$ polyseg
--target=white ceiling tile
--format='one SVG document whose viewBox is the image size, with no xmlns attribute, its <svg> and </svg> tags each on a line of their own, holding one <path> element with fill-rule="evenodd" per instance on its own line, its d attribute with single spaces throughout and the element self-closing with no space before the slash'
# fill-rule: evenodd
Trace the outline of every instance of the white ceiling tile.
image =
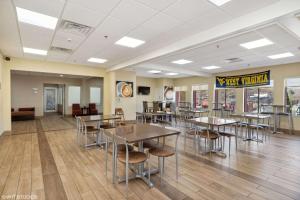
<svg viewBox="0 0 300 200">
<path fill-rule="evenodd" d="M 206 13 L 211 12 L 215 12 L 218 8 L 209 3 L 205 0 L 181 0 L 176 3 L 172 5 L 162 12 L 166 14 L 179 20 L 185 21 L 198 19 L 203 15 Z"/>
<path fill-rule="evenodd" d="M 162 10 L 166 8 L 172 4 L 173 4 L 177 2 L 177 0 L 158 0 L 160 1 L 154 0 L 135 0 L 142 3 L 154 9 L 158 10 Z"/>
<path fill-rule="evenodd" d="M 270 5 L 276 2 L 281 1 L 279 0 L 238 0 L 233 0 L 229 2 L 220 7 L 221 9 L 225 11 L 229 14 L 235 17 L 241 16 L 247 14 L 251 12 L 256 11 L 262 8 Z"/>
<path fill-rule="evenodd" d="M 72 21 L 77 23 L 93 27 L 95 27 L 103 20 L 106 15 L 106 13 L 99 12 L 86 8 L 79 4 L 75 3 L 70 3 L 68 2 L 64 10 L 64 12 L 62 18 L 66 20 Z"/>
<path fill-rule="evenodd" d="M 54 32 L 53 30 L 47 29 L 40 27 L 22 23 L 19 23 L 20 31 L 22 42 L 24 47 L 34 48 L 39 49 L 48 50 L 49 47 L 51 43 Z"/>
<path fill-rule="evenodd" d="M 158 11 L 151 8 L 133 0 L 124 0 L 117 6 L 119 7 L 115 8 L 111 14 L 111 16 L 124 21 L 127 24 L 129 24 L 133 26 L 136 26 L 141 24 L 155 15 Z"/>
<path fill-rule="evenodd" d="M 177 20 L 166 15 L 162 13 L 156 15 L 148 21 L 138 27 L 128 34 L 129 36 L 134 38 L 138 38 L 142 40 L 148 40 L 159 34 L 167 31 L 178 25 L 179 25 L 180 22 Z"/>
<path fill-rule="evenodd" d="M 65 4 L 65 0 L 23 0 L 14 0 L 16 6 L 19 7 L 36 12 L 37 12 L 54 17 L 59 17 L 63 8 L 64 4 Z"/>
<path fill-rule="evenodd" d="M 55 35 L 54 39 L 53 40 L 52 46 L 65 48 L 69 49 L 73 49 L 77 48 L 80 44 L 80 43 L 86 38 L 82 36 L 82 37 L 69 33 L 65 32 L 61 30 L 58 30 Z M 72 41 L 69 41 L 70 40 Z"/>
<path fill-rule="evenodd" d="M 101 13 L 105 14 L 105 15 L 109 14 L 114 7 L 118 5 L 119 2 L 121 2 L 121 0 L 68 0 L 68 2 L 80 5 L 85 8 Z"/>
</svg>

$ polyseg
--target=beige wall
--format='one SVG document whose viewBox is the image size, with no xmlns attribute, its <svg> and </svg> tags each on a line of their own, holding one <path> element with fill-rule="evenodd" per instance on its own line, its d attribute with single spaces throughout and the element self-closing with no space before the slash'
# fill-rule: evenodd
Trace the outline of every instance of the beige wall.
<svg viewBox="0 0 300 200">
<path fill-rule="evenodd" d="M 138 95 L 137 93 L 136 100 L 136 110 L 137 112 L 141 112 L 143 111 L 143 107 L 142 102 L 144 101 L 148 101 L 150 102 L 155 100 L 156 96 L 156 79 L 150 78 L 140 77 L 136 77 L 136 86 L 145 86 L 150 87 L 150 94 L 148 95 Z"/>
<path fill-rule="evenodd" d="M 125 119 L 128 120 L 135 120 L 136 118 L 136 76 L 135 72 L 131 72 L 120 70 L 113 72 L 114 76 L 112 84 L 114 85 L 114 90 L 112 94 L 110 95 L 114 97 L 114 106 L 113 111 L 115 107 L 122 107 L 125 115 Z M 128 81 L 133 82 L 133 87 L 134 93 L 133 97 L 126 98 L 116 97 L 116 81 Z"/>
<path fill-rule="evenodd" d="M 68 105 L 68 86 L 82 86 L 82 79 L 71 78 L 67 78 L 53 77 L 45 76 L 27 75 L 11 74 L 11 107 L 15 109 L 15 110 L 21 107 L 35 107 L 35 116 L 43 116 L 44 110 L 44 94 L 43 90 L 44 88 L 44 84 L 61 84 L 65 85 L 65 95 L 66 115 L 71 114 L 72 111 L 71 106 Z M 37 88 L 37 93 L 34 93 L 33 88 Z M 80 90 L 83 91 L 83 88 Z"/>
<path fill-rule="evenodd" d="M 292 64 L 280 65 L 274 66 L 248 69 L 230 72 L 217 74 L 216 75 L 222 76 L 231 75 L 235 75 L 251 73 L 259 72 L 260 71 L 271 70 L 271 78 L 274 82 L 274 104 L 284 104 L 284 79 L 291 77 L 300 77 L 300 63 L 296 63 Z M 188 91 L 187 91 L 186 95 L 187 100 L 191 102 L 191 89 L 192 85 L 197 84 L 203 84 L 207 83 L 209 86 L 209 97 L 210 109 L 212 105 L 211 103 L 214 101 L 214 92 L 215 76 L 211 77 L 196 77 L 184 78 L 174 79 L 174 86 L 187 86 Z M 236 108 L 237 112 L 243 112 L 243 93 L 244 93 L 242 88 L 236 90 L 237 106 Z M 294 121 L 294 126 L 296 130 L 300 130 L 300 118 L 295 116 Z M 287 126 L 286 119 L 283 119 L 282 127 L 286 128 Z"/>
<path fill-rule="evenodd" d="M 2 134 L 4 126 L 3 125 L 4 123 L 3 118 L 4 120 L 3 111 L 3 85 L 2 78 L 3 72 L 2 74 L 3 64 L 3 58 L 0 52 L 0 135 Z"/>
<path fill-rule="evenodd" d="M 89 103 L 93 103 L 95 102 L 90 102 L 90 87 L 100 87 L 101 89 L 101 100 L 100 104 L 97 109 L 98 109 L 98 112 L 103 112 L 103 97 L 104 91 L 103 93 L 104 86 L 103 79 L 101 78 L 90 78 L 86 79 L 82 79 L 82 85 L 81 83 L 82 88 L 81 97 L 81 104 L 84 105 L 88 105 Z"/>
<path fill-rule="evenodd" d="M 11 70 L 16 70 L 29 71 L 50 73 L 54 73 L 74 75 L 88 76 L 99 77 L 104 77 L 104 83 L 109 83 L 107 78 L 108 74 L 105 69 L 93 67 L 78 65 L 59 63 L 34 60 L 30 60 L 17 58 L 11 58 L 11 61 L 4 61 L 2 86 L 3 98 L 3 126 L 5 131 L 11 131 L 11 109 L 10 111 L 11 105 L 11 78 L 10 74 Z M 105 86 L 104 89 L 104 105 L 110 105 L 111 99 L 111 95 L 110 88 Z M 106 114 L 111 113 L 111 106 L 104 106 L 104 113 Z"/>
</svg>

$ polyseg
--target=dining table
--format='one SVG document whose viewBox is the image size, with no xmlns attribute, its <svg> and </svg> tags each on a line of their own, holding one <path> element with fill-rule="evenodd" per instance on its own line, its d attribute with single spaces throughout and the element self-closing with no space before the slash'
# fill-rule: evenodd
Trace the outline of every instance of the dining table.
<svg viewBox="0 0 300 200">
<path fill-rule="evenodd" d="M 111 114 L 109 115 L 89 115 L 81 116 L 81 120 L 82 120 L 86 123 L 96 122 L 97 123 L 97 127 L 101 132 L 101 125 L 104 121 L 108 121 L 108 124 L 109 122 L 111 128 L 115 127 L 115 123 L 113 123 L 117 120 L 121 120 L 121 116 L 119 115 Z M 86 146 L 86 147 L 97 146 L 98 146 L 100 147 L 106 143 L 104 141 L 101 134 L 99 138 L 99 134 L 97 134 L 97 137 L 95 142 Z"/>
<path fill-rule="evenodd" d="M 237 117 L 242 119 L 246 119 L 247 120 L 246 123 L 248 126 L 253 124 L 253 121 L 256 120 L 259 122 L 261 120 L 269 119 L 273 116 L 270 115 L 257 113 L 235 113 L 230 115 L 232 117 Z M 250 129 L 247 129 L 247 133 L 245 138 L 243 138 L 245 142 L 246 141 L 253 141 L 260 142 L 262 143 L 263 141 L 256 137 L 252 136 L 251 131 Z M 258 123 L 256 125 L 258 126 Z"/>
<path fill-rule="evenodd" d="M 179 136 L 180 132 L 180 131 L 172 129 L 168 129 L 163 127 L 155 126 L 148 124 L 133 124 L 132 132 L 116 132 L 116 129 L 110 129 L 105 131 L 110 131 L 112 135 L 114 134 L 125 139 L 127 143 L 131 144 L 134 143 L 138 143 L 138 151 L 143 152 L 144 152 L 144 149 L 143 142 L 148 140 L 148 141 L 153 139 L 162 138 L 169 136 L 175 135 Z M 128 179 L 134 179 L 138 178 L 144 181 L 149 187 L 153 187 L 154 186 L 152 182 L 147 178 L 148 174 L 148 170 L 145 169 L 144 163 L 140 164 L 139 164 L 138 168 L 137 173 L 135 173 Z M 160 171 L 156 168 L 152 168 L 150 173 L 153 174 L 157 173 Z M 125 176 L 123 177 L 119 177 L 119 182 L 124 182 L 125 180 Z M 115 178 L 115 173 L 113 170 L 113 181 Z M 113 168 L 114 170 L 114 165 Z"/>
<path fill-rule="evenodd" d="M 239 122 L 239 121 L 233 118 L 228 118 L 214 117 L 208 116 L 210 117 L 202 117 L 190 119 L 188 121 L 196 126 L 203 126 L 207 127 L 210 131 L 214 131 L 219 134 L 220 130 L 220 127 L 224 127 L 230 125 L 237 125 Z M 211 143 L 209 151 L 204 153 L 217 153 L 215 154 L 222 157 L 226 157 L 226 155 L 223 151 L 223 148 L 221 147 L 214 147 L 212 140 Z M 237 140 L 237 130 L 236 126 L 235 127 L 235 136 Z M 217 127 L 217 130 L 215 130 L 215 127 Z"/>
</svg>

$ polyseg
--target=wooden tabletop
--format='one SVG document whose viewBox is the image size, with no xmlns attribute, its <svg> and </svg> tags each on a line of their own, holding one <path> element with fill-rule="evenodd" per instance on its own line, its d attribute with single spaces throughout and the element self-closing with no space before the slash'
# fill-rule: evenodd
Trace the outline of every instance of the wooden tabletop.
<svg viewBox="0 0 300 200">
<path fill-rule="evenodd" d="M 121 137 L 126 139 L 128 143 L 132 143 L 142 141 L 156 138 L 173 135 L 180 134 L 180 132 L 175 130 L 170 130 L 165 128 L 154 126 L 147 124 L 136 124 L 131 126 L 133 126 L 132 132 L 123 133 L 121 132 L 115 133 L 116 129 L 114 129 L 108 130 L 113 132 L 113 134 L 116 134 Z"/>
<path fill-rule="evenodd" d="M 113 115 L 93 115 L 81 116 L 81 119 L 86 122 L 93 121 L 101 121 L 112 120 L 121 119 L 121 117 L 117 115 L 111 114 Z"/>
<path fill-rule="evenodd" d="M 231 114 L 231 116 L 236 117 L 246 118 L 253 119 L 266 119 L 271 117 L 270 115 L 264 114 L 248 113 L 238 113 L 236 114 Z"/>
<path fill-rule="evenodd" d="M 195 124 L 204 124 L 216 126 L 221 126 L 233 124 L 240 122 L 235 119 L 224 118 L 214 117 L 200 117 L 198 118 L 190 119 L 189 121 Z"/>
</svg>

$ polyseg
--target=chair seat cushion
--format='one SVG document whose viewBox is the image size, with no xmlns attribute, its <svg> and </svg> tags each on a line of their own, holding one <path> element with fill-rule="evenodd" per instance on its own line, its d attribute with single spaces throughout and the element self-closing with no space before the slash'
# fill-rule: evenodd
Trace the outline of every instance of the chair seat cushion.
<svg viewBox="0 0 300 200">
<path fill-rule="evenodd" d="M 152 156 L 153 155 L 159 157 L 167 157 L 172 156 L 176 153 L 175 152 L 174 148 L 170 147 L 165 145 L 166 146 L 157 146 L 153 148 L 150 149 L 149 152 Z"/>
<path fill-rule="evenodd" d="M 87 132 L 89 133 L 93 133 L 99 131 L 99 129 L 98 129 L 94 126 L 86 126 Z"/>
<path fill-rule="evenodd" d="M 133 151 L 128 153 L 128 163 L 131 164 L 136 164 L 144 162 L 147 160 L 147 155 L 145 154 L 146 153 Z M 119 153 L 118 158 L 120 162 L 125 163 L 126 163 L 126 154 L 124 151 L 123 153 Z"/>
<path fill-rule="evenodd" d="M 212 131 L 204 131 L 199 133 L 200 137 L 203 137 L 209 139 L 216 139 L 220 136 L 218 134 Z"/>
</svg>

